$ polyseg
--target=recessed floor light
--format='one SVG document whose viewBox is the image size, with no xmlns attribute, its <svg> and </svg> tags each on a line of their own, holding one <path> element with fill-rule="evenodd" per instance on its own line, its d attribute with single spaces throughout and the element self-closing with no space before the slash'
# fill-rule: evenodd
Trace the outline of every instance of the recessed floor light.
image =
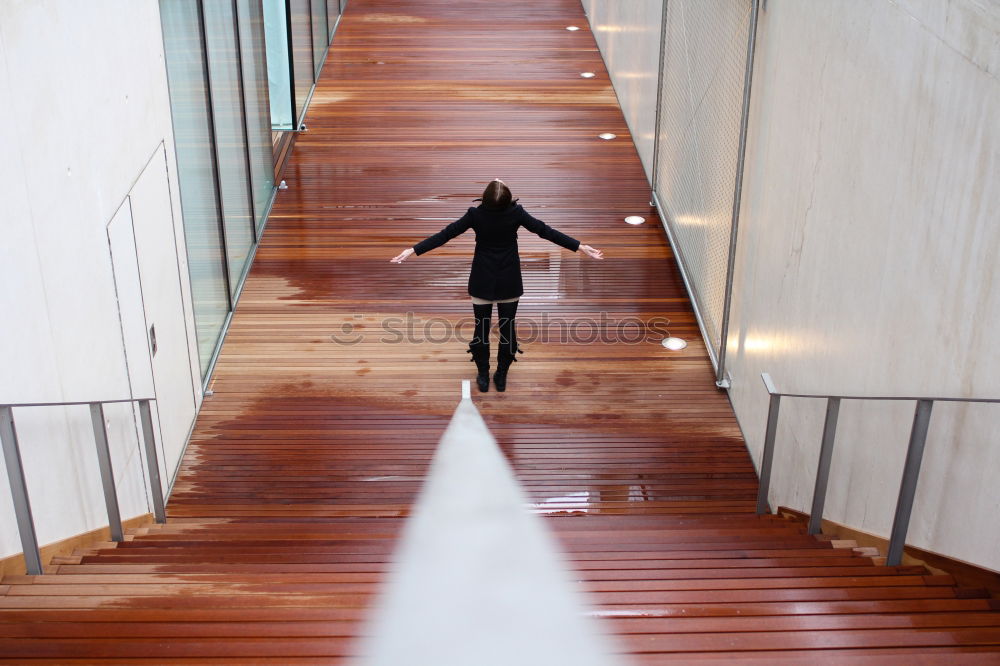
<svg viewBox="0 0 1000 666">
<path fill-rule="evenodd" d="M 664 339 L 663 339 L 661 344 L 666 348 L 670 350 L 677 351 L 684 349 L 687 345 L 686 341 L 682 339 L 674 337 L 669 337 Z"/>
<path fill-rule="evenodd" d="M 604 140 L 608 140 L 615 139 L 617 135 L 612 133 L 603 133 L 598 135 L 598 137 Z"/>
<path fill-rule="evenodd" d="M 593 78 L 596 76 L 594 72 L 583 72 L 579 75 L 583 78 Z"/>
<path fill-rule="evenodd" d="M 578 31 L 580 28 L 577 26 L 570 25 L 572 26 L 566 26 L 566 30 L 571 31 Z"/>
<path fill-rule="evenodd" d="M 631 225 L 639 225 L 645 223 L 645 218 L 638 216 L 629 216 L 625 218 L 625 222 Z"/>
</svg>

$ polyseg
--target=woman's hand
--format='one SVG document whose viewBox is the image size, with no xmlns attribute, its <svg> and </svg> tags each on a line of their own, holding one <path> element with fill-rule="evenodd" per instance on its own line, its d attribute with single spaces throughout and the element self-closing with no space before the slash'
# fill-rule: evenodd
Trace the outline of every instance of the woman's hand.
<svg viewBox="0 0 1000 666">
<path fill-rule="evenodd" d="M 581 244 L 578 248 L 589 256 L 594 259 L 600 260 L 604 258 L 603 252 L 602 251 L 585 244 Z"/>
<path fill-rule="evenodd" d="M 414 253 L 413 248 L 408 248 L 392 259 L 390 261 L 393 263 L 401 263 Z"/>
</svg>

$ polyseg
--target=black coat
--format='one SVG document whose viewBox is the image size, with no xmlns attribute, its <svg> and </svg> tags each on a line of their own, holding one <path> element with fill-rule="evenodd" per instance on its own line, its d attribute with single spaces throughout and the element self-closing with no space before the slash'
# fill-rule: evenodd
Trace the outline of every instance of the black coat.
<svg viewBox="0 0 1000 666">
<path fill-rule="evenodd" d="M 471 228 L 476 232 L 476 243 L 467 292 L 472 296 L 488 300 L 499 300 L 521 296 L 524 292 L 517 243 L 517 230 L 522 226 L 543 238 L 573 251 L 577 251 L 581 242 L 552 228 L 527 213 L 521 205 L 515 203 L 504 210 L 495 210 L 482 206 L 470 208 L 463 217 L 414 246 L 415 254 L 420 255 L 442 245 Z"/>
</svg>

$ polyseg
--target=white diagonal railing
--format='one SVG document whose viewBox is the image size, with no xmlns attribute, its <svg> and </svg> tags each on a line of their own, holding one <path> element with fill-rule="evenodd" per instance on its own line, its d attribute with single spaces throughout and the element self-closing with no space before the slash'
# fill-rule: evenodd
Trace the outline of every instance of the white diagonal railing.
<svg viewBox="0 0 1000 666">
<path fill-rule="evenodd" d="M 366 666 L 399 666 L 405 664 L 444 666 L 525 666 L 535 664 L 572 664 L 576 666 L 609 666 L 622 662 L 595 618 L 588 615 L 589 608 L 542 517 L 528 511 L 525 495 L 470 397 L 468 380 L 464 382 L 462 399 L 442 437 L 414 510 L 404 529 L 383 593 L 376 605 L 359 651 Z"/>
</svg>

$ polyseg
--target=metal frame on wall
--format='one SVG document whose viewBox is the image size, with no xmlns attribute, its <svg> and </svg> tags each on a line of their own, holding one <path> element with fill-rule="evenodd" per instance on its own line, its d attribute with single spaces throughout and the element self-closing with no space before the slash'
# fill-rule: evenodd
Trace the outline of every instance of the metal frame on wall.
<svg viewBox="0 0 1000 666">
<path fill-rule="evenodd" d="M 717 68 L 709 73 L 704 59 L 691 59 L 689 49 L 706 48 L 712 37 L 733 37 L 730 33 L 703 36 L 689 34 L 698 27 L 684 12 L 705 11 L 706 6 L 698 0 L 664 0 L 662 9 L 652 176 L 652 203 L 658 210 L 692 303 L 697 322 L 716 372 L 716 385 L 729 389 L 730 381 L 726 371 L 727 346 L 740 212 L 752 78 L 760 0 L 749 0 L 749 19 L 745 29 L 736 20 L 727 25 L 722 20 L 712 24 L 711 30 L 746 31 L 743 53 L 735 51 L 736 42 L 728 39 L 730 61 L 720 48 L 713 51 L 717 61 L 709 63 Z M 705 120 L 734 129 L 738 102 L 738 130 L 722 139 L 735 144 L 732 151 L 715 158 L 726 163 L 714 173 L 706 174 L 712 166 L 698 150 L 699 141 L 697 121 L 709 113 L 729 112 L 728 117 Z M 716 204 L 714 239 L 692 235 L 684 226 L 712 224 L 708 219 L 688 220 L 687 210 L 704 210 L 712 206 L 706 200 L 706 181 L 713 176 Z M 680 109 L 679 95 L 664 93 L 668 79 L 692 86 L 700 73 L 704 88 L 697 91 L 698 107 Z M 721 215 L 721 197 L 729 191 L 728 223 L 724 225 Z M 725 86 L 725 77 L 734 80 L 741 73 L 741 91 L 735 85 Z M 666 136 L 670 140 L 669 164 L 664 168 Z M 726 104 L 711 104 L 710 94 L 719 95 Z M 741 72 L 732 67 L 740 58 L 743 62 Z M 664 125 L 672 123 L 674 132 L 664 131 Z M 706 265 L 713 273 L 706 276 Z M 718 269 L 724 263 L 724 273 Z"/>
</svg>

